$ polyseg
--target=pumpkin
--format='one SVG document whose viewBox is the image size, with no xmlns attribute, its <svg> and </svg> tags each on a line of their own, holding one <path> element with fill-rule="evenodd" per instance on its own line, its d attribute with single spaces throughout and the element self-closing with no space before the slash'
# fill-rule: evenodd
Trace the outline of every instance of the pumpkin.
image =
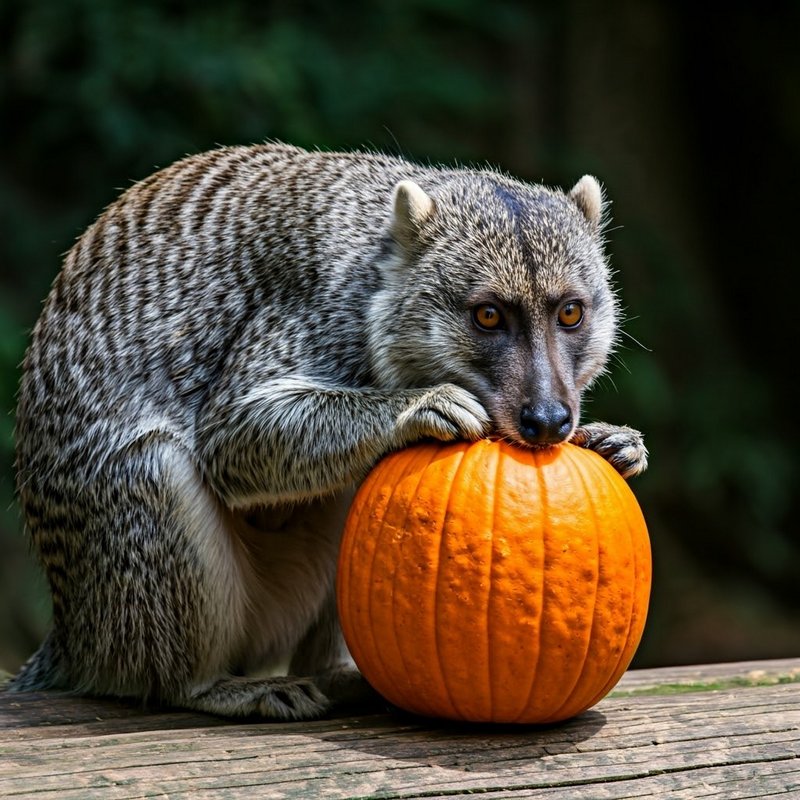
<svg viewBox="0 0 800 800">
<path fill-rule="evenodd" d="M 419 715 L 476 722 L 541 723 L 565 720 L 591 707 L 611 691 L 631 662 L 643 632 L 651 588 L 651 552 L 646 522 L 632 490 L 608 462 L 595 453 L 567 443 L 537 451 L 499 441 L 483 440 L 473 443 L 422 443 L 383 457 L 359 487 L 347 517 L 340 550 L 336 585 L 338 609 L 345 641 L 362 675 L 391 705 Z"/>
</svg>

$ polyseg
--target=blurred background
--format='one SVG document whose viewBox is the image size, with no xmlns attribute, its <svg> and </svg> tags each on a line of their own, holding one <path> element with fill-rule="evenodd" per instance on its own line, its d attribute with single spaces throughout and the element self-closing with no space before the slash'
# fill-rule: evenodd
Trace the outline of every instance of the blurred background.
<svg viewBox="0 0 800 800">
<path fill-rule="evenodd" d="M 728 3 L 702 15 L 691 5 L 654 0 L 611 0 L 607 3 L 440 0 L 283 1 L 3 0 L 0 9 L 0 667 L 13 672 L 37 645 L 49 620 L 48 596 L 41 573 L 23 535 L 13 489 L 13 410 L 21 360 L 28 335 L 64 253 L 104 206 L 128 185 L 180 157 L 222 144 L 251 143 L 273 138 L 324 149 L 372 148 L 431 163 L 490 164 L 521 178 L 569 188 L 586 171 L 599 176 L 613 205 L 608 245 L 626 311 L 625 344 L 586 407 L 586 417 L 631 425 L 646 432 L 651 468 L 632 484 L 649 522 L 655 571 L 650 617 L 634 667 L 800 655 L 800 543 L 793 503 L 798 501 L 796 399 L 798 265 L 797 185 L 800 165 L 800 3 Z"/>
</svg>

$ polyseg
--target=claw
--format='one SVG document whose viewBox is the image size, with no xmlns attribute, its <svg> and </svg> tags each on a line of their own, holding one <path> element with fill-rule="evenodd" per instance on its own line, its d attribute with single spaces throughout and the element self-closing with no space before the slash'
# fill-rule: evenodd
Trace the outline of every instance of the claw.
<svg viewBox="0 0 800 800">
<path fill-rule="evenodd" d="M 570 441 L 574 444 L 593 450 L 603 457 L 626 479 L 639 475 L 647 469 L 649 453 L 644 443 L 643 435 L 635 429 L 625 426 L 616 426 L 599 422 L 585 425 L 576 429 Z"/>
</svg>

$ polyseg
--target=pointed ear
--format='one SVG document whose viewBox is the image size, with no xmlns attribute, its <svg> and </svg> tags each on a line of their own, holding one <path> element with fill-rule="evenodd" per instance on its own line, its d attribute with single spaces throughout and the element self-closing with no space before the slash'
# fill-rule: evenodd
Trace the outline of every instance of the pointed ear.
<svg viewBox="0 0 800 800">
<path fill-rule="evenodd" d="M 590 224 L 594 231 L 601 225 L 605 204 L 602 189 L 597 179 L 590 175 L 584 175 L 569 192 L 569 196 L 576 204 Z"/>
<path fill-rule="evenodd" d="M 402 180 L 395 187 L 393 197 L 393 214 L 390 229 L 393 238 L 403 246 L 411 245 L 416 239 L 422 227 L 435 211 L 435 203 L 417 184 L 409 180 Z"/>
</svg>

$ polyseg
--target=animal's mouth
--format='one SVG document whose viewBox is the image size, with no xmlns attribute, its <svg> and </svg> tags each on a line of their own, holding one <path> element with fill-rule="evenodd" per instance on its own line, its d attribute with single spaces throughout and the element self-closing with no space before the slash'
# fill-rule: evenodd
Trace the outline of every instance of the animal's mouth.
<svg viewBox="0 0 800 800">
<path fill-rule="evenodd" d="M 562 438 L 550 441 L 532 441 L 522 436 L 519 431 L 513 428 L 507 429 L 499 427 L 489 435 L 489 438 L 505 441 L 524 448 L 535 451 L 545 451 L 550 449 L 570 440 L 574 432 L 572 428 L 567 435 Z"/>
</svg>

